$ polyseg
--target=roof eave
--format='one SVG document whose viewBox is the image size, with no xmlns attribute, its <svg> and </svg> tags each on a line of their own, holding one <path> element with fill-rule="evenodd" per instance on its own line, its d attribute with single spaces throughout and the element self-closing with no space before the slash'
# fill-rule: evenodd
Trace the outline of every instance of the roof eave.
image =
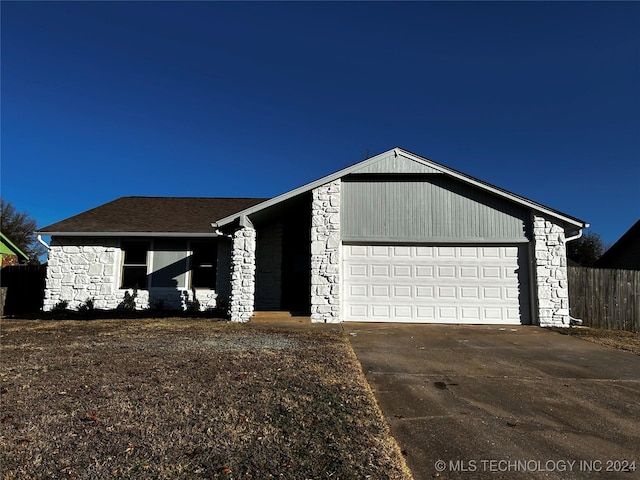
<svg viewBox="0 0 640 480">
<path fill-rule="evenodd" d="M 433 161 L 397 147 L 350 166 L 261 203 L 218 220 L 213 223 L 214 228 L 227 225 L 241 217 L 250 215 L 335 180 L 365 167 L 369 164 L 376 162 L 393 151 L 396 156 L 400 155 L 439 171 L 445 174 L 516 203 L 581 229 L 588 228 L 589 224 L 581 220 L 562 213 L 540 204 L 464 174 Z"/>
<path fill-rule="evenodd" d="M 266 201 L 244 210 L 240 211 L 216 221 L 212 225 L 216 227 L 221 227 L 229 224 L 243 216 L 248 216 L 269 207 L 289 199 L 347 175 L 353 171 L 358 170 L 371 163 L 375 163 L 390 152 L 397 149 L 392 149 L 379 154 L 366 160 L 362 161 L 319 179 L 282 194 Z"/>
<path fill-rule="evenodd" d="M 200 232 L 117 232 L 83 232 L 75 231 L 71 232 L 57 231 L 39 231 L 34 233 L 38 235 L 73 237 L 162 237 L 166 238 L 169 237 L 173 238 L 177 237 L 184 238 L 212 238 L 220 236 L 212 230 L 210 233 Z"/>
<path fill-rule="evenodd" d="M 7 246 L 12 250 L 13 250 L 16 255 L 21 257 L 27 260 L 29 260 L 29 256 L 24 252 L 17 246 L 5 235 L 1 232 L 0 233 L 0 237 Z"/>
</svg>

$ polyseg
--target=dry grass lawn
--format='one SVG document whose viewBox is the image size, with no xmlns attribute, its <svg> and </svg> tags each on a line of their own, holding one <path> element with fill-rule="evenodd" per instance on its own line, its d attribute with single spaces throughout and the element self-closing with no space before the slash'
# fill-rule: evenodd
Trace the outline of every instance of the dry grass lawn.
<svg viewBox="0 0 640 480">
<path fill-rule="evenodd" d="M 582 327 L 577 328 L 565 329 L 553 329 L 560 333 L 579 337 L 592 342 L 630 352 L 640 356 L 640 333 L 636 333 L 618 330 L 612 330 Z"/>
<path fill-rule="evenodd" d="M 371 393 L 344 333 L 336 330 L 281 328 L 260 324 L 238 325 L 210 320 L 183 319 L 64 321 L 2 320 L 0 326 L 0 478 L 103 478 L 346 479 L 405 479 L 412 478 Z"/>
</svg>

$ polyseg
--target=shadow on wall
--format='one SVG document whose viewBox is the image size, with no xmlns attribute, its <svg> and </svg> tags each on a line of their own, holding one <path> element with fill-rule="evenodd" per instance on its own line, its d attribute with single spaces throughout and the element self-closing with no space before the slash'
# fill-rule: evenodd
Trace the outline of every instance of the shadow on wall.
<svg viewBox="0 0 640 480">
<path fill-rule="evenodd" d="M 521 245 L 518 249 L 518 268 L 516 272 L 518 276 L 518 297 L 519 305 L 520 323 L 523 325 L 528 325 L 533 324 L 530 303 L 530 283 L 528 259 L 528 253 L 526 248 Z"/>
<path fill-rule="evenodd" d="M 215 265 L 211 265 L 207 269 L 191 270 L 191 282 L 200 285 L 202 289 L 198 291 L 195 287 L 187 288 L 187 273 L 192 262 L 192 256 L 186 256 L 170 263 L 166 263 L 149 274 L 131 280 L 120 288 L 125 291 L 124 297 L 118 306 L 119 309 L 132 310 L 140 309 L 193 311 L 212 310 L 222 306 L 217 304 L 217 295 L 215 291 Z M 154 261 L 154 267 L 158 266 Z"/>
</svg>

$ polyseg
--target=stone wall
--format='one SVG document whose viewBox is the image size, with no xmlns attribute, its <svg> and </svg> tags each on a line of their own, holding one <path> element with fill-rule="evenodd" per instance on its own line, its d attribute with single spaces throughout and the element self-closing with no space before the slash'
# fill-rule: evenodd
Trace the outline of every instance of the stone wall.
<svg viewBox="0 0 640 480">
<path fill-rule="evenodd" d="M 282 255 L 282 238 L 283 230 L 282 223 L 278 222 L 260 229 L 257 233 L 259 240 L 256 247 L 256 282 L 255 305 L 256 310 L 277 310 L 281 308 Z"/>
<path fill-rule="evenodd" d="M 538 316 L 540 326 L 569 326 L 569 305 L 565 237 L 564 228 L 543 217 L 534 215 L 533 224 L 535 265 L 535 275 L 537 286 Z"/>
<path fill-rule="evenodd" d="M 68 308 L 77 309 L 89 299 L 93 299 L 95 309 L 113 309 L 121 307 L 127 297 L 133 295 L 133 289 L 119 289 L 122 257 L 119 239 L 106 237 L 100 238 L 76 237 L 53 237 L 48 255 L 48 261 L 45 294 L 43 306 L 44 311 L 49 311 L 62 300 L 68 302 Z M 153 288 L 149 290 L 138 290 L 135 300 L 136 308 L 141 309 L 160 306 L 172 309 L 185 309 L 189 303 L 193 301 L 193 291 L 182 288 Z M 216 307 L 217 295 L 213 290 L 195 290 L 196 297 L 202 310 Z"/>
<path fill-rule="evenodd" d="M 124 292 L 120 295 L 116 286 L 118 272 L 116 266 L 120 264 L 121 255 L 118 239 L 104 238 L 53 237 L 48 254 L 46 284 L 43 310 L 48 311 L 61 301 L 68 301 L 68 308 L 75 309 L 90 299 L 94 299 L 95 308 L 104 309 L 116 308 L 124 297 Z"/>
<path fill-rule="evenodd" d="M 341 180 L 336 180 L 313 190 L 312 195 L 311 255 L 311 322 L 340 323 L 340 284 L 341 252 L 340 211 L 340 200 Z"/>
<path fill-rule="evenodd" d="M 250 227 L 244 227 L 234 232 L 232 239 L 231 280 L 231 292 L 229 302 L 229 313 L 231 321 L 238 322 L 248 322 L 254 311 L 255 282 L 256 266 L 255 262 L 256 250 L 256 232 L 254 228 Z"/>
</svg>

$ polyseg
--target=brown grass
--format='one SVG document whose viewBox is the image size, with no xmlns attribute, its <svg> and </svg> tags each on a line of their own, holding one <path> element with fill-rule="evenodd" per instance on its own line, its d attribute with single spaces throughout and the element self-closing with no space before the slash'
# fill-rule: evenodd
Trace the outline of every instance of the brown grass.
<svg viewBox="0 0 640 480">
<path fill-rule="evenodd" d="M 640 355 L 640 333 L 636 333 L 619 330 L 612 330 L 582 327 L 566 329 L 558 328 L 554 330 L 561 333 L 582 338 L 591 342 L 626 351 Z"/>
<path fill-rule="evenodd" d="M 397 479 L 411 476 L 374 400 L 359 365 L 343 333 L 337 330 L 276 328 L 265 325 L 238 325 L 208 320 L 166 319 L 158 320 L 34 321 L 1 320 L 0 327 L 0 478 L 129 478 L 322 479 Z"/>
</svg>

